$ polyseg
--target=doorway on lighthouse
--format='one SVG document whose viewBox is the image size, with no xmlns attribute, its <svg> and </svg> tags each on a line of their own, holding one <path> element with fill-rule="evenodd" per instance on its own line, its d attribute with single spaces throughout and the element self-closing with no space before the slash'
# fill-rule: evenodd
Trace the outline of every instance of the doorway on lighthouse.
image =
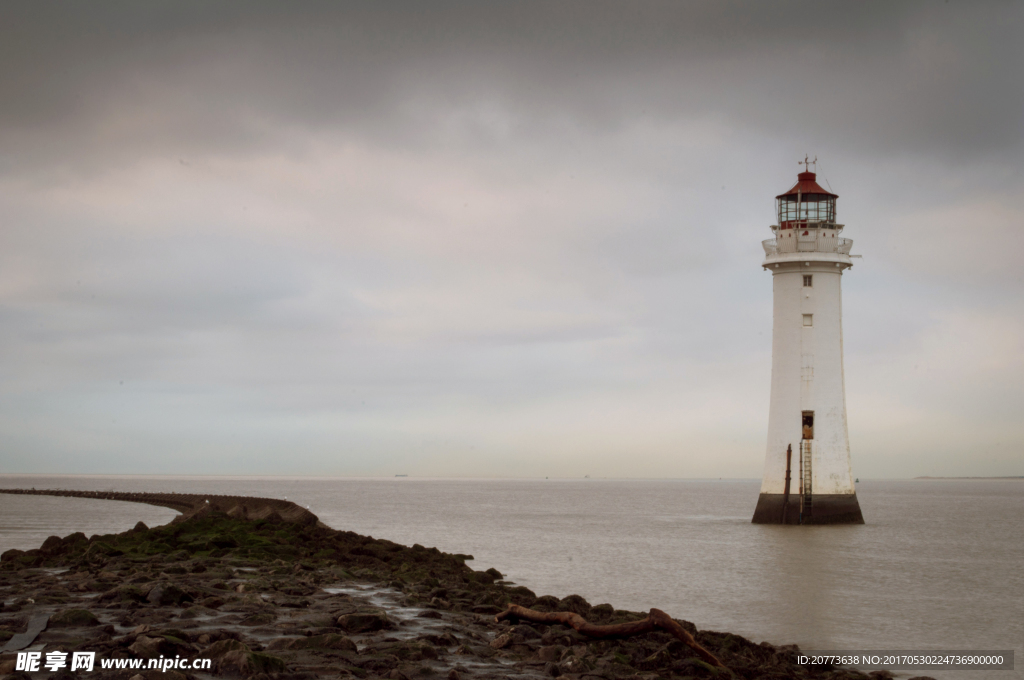
<svg viewBox="0 0 1024 680">
<path fill-rule="evenodd" d="M 813 430 L 814 424 L 814 411 L 802 411 L 802 439 L 806 440 L 810 440 L 814 438 Z"/>
</svg>

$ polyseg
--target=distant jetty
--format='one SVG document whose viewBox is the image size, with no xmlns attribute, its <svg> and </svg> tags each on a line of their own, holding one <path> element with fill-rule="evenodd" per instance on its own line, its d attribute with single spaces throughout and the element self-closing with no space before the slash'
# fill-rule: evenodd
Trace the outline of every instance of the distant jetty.
<svg viewBox="0 0 1024 680">
<path fill-rule="evenodd" d="M 986 477 L 950 477 L 928 476 L 923 476 L 915 477 L 916 480 L 1024 480 L 1024 475 L 1020 476 L 1008 476 Z"/>
</svg>

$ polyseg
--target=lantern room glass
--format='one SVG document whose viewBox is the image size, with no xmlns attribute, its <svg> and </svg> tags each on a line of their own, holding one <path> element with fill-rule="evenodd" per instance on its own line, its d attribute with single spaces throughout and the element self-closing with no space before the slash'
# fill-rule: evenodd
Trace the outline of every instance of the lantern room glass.
<svg viewBox="0 0 1024 680">
<path fill-rule="evenodd" d="M 777 199 L 779 225 L 783 228 L 792 228 L 797 222 L 801 225 L 819 222 L 831 224 L 835 222 L 835 197 L 825 194 L 806 194 L 802 195 L 787 195 Z"/>
</svg>

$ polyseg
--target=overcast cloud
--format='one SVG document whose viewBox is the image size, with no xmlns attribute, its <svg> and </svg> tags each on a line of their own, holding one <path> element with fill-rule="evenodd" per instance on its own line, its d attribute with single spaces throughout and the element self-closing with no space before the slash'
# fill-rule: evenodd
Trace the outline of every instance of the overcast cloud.
<svg viewBox="0 0 1024 680">
<path fill-rule="evenodd" d="M 862 259 L 843 277 L 847 399 L 854 473 L 859 476 L 1024 475 L 1024 285 L 1022 281 L 1024 166 L 1024 4 L 1009 2 L 847 3 L 757 2 L 66 3 L 24 2 L 0 10 L 0 472 L 484 476 L 761 477 L 771 370 L 771 276 L 760 268 L 776 195 L 791 187 L 804 153 L 819 157 L 819 178 L 839 194 L 838 214 Z"/>
</svg>

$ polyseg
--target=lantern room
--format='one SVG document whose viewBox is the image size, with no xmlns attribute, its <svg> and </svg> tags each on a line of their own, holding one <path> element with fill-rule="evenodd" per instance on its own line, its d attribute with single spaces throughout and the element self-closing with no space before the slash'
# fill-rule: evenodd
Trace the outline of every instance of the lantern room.
<svg viewBox="0 0 1024 680">
<path fill-rule="evenodd" d="M 789 191 L 776 197 L 777 203 L 778 224 L 781 229 L 806 228 L 813 228 L 821 226 L 834 226 L 836 219 L 835 204 L 838 196 L 819 186 L 816 181 L 816 172 L 799 172 L 797 184 Z"/>
</svg>

